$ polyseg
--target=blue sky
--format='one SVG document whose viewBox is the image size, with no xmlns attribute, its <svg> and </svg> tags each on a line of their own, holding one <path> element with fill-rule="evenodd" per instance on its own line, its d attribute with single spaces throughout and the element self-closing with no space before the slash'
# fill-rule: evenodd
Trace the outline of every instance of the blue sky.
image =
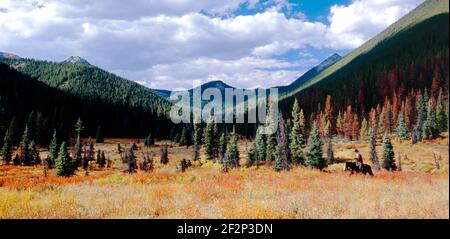
<svg viewBox="0 0 450 239">
<path fill-rule="evenodd" d="M 72 55 L 81 56 L 93 64 L 151 88 L 175 89 L 192 87 L 193 80 L 209 81 L 220 80 L 237 87 L 267 87 L 289 84 L 306 71 L 334 53 L 345 54 L 359 46 L 419 5 L 424 0 L 295 0 L 135 0 L 132 4 L 117 0 L 21 0 L 0 0 L 0 51 L 14 53 L 24 57 L 57 61 L 61 61 Z"/>
</svg>

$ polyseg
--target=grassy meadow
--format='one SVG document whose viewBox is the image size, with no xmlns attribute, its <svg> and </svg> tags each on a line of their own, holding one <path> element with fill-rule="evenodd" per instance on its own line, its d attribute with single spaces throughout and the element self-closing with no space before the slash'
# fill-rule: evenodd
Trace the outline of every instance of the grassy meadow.
<svg viewBox="0 0 450 239">
<path fill-rule="evenodd" d="M 44 179 L 42 167 L 0 166 L 0 218 L 449 218 L 449 209 L 448 138 L 412 145 L 408 142 L 393 141 L 396 158 L 401 154 L 402 172 L 375 172 L 375 176 L 351 175 L 342 171 L 344 161 L 352 159 L 355 147 L 361 151 L 365 162 L 370 164 L 367 143 L 334 142 L 335 161 L 323 172 L 296 166 L 287 172 L 275 172 L 270 165 L 262 165 L 258 167 L 232 169 L 229 173 L 221 173 L 219 164 L 203 160 L 197 161 L 183 173 L 178 170 L 181 159 L 192 159 L 193 149 L 174 145 L 169 148 L 169 164 L 163 166 L 159 162 L 159 146 L 147 148 L 140 144 L 135 154 L 139 161 L 143 156 L 142 151 L 154 151 L 155 168 L 151 173 L 139 171 L 132 175 L 122 172 L 125 168 L 116 151 L 118 141 L 123 145 L 133 140 L 108 139 L 102 144 L 96 144 L 95 149 L 105 150 L 107 157 L 114 162 L 112 168 L 99 169 L 94 166 L 86 175 L 86 171 L 78 171 L 76 175 L 68 178 L 55 176 L 54 170 L 50 170 Z M 245 161 L 246 148 L 251 143 L 244 141 L 239 141 L 241 164 Z M 433 154 L 437 155 L 439 165 L 438 170 Z M 376 149 L 381 159 L 381 144 Z M 47 152 L 42 150 L 41 157 L 45 157 Z M 168 142 L 156 142 L 160 144 Z"/>
</svg>

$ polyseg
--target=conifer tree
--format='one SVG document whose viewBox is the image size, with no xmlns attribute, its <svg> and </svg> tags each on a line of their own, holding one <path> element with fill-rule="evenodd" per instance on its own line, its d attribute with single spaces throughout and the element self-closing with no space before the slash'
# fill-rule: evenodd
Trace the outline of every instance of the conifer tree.
<svg viewBox="0 0 450 239">
<path fill-rule="evenodd" d="M 180 146 L 188 146 L 188 137 L 186 129 L 186 127 L 183 127 L 181 133 L 179 142 Z"/>
<path fill-rule="evenodd" d="M 96 164 L 100 166 L 101 162 L 101 150 L 97 150 L 96 160 Z"/>
<path fill-rule="evenodd" d="M 31 165 L 31 160 L 29 150 L 29 145 L 30 141 L 29 136 L 29 129 L 27 124 L 25 127 L 25 128 L 20 145 L 20 152 L 21 150 L 20 160 L 23 165 L 27 166 Z"/>
<path fill-rule="evenodd" d="M 380 171 L 381 168 L 379 163 L 378 156 L 376 150 L 376 132 L 372 127 L 370 130 L 369 142 L 370 140 L 370 159 L 372 163 L 375 167 L 376 171 Z"/>
<path fill-rule="evenodd" d="M 426 106 L 425 97 L 419 94 L 416 98 L 417 116 L 415 128 L 415 132 L 417 140 L 419 141 L 423 140 L 422 139 L 423 132 L 422 131 L 424 122 L 426 121 L 427 115 L 427 111 Z"/>
<path fill-rule="evenodd" d="M 438 99 L 436 106 L 436 120 L 438 131 L 441 132 L 447 131 L 448 119 L 446 116 L 444 104 L 444 100 L 442 95 L 442 91 L 440 91 Z"/>
<path fill-rule="evenodd" d="M 228 162 L 228 165 L 232 168 L 239 167 L 239 153 L 237 143 L 237 136 L 235 131 L 235 127 L 233 125 L 233 130 L 230 134 L 229 139 L 226 150 L 226 158 Z"/>
<path fill-rule="evenodd" d="M 14 145 L 18 142 L 17 138 L 18 138 L 16 130 L 17 130 L 16 119 L 17 118 L 13 117 L 9 125 L 8 130 L 10 137 L 12 145 Z"/>
<path fill-rule="evenodd" d="M 294 164 L 302 164 L 304 161 L 304 153 L 303 151 L 305 144 L 304 136 L 301 128 L 300 117 L 300 110 L 301 112 L 297 99 L 295 99 L 294 104 L 292 110 L 292 128 L 289 135 L 290 142 L 289 146 L 291 154 L 291 159 Z"/>
<path fill-rule="evenodd" d="M 362 123 L 361 124 L 360 135 L 360 139 L 362 140 L 366 140 L 369 135 L 369 126 L 368 122 L 364 116 Z"/>
<path fill-rule="evenodd" d="M 169 162 L 168 155 L 168 145 L 161 145 L 160 150 L 160 163 L 165 165 Z"/>
<path fill-rule="evenodd" d="M 3 164 L 6 165 L 12 160 L 12 147 L 13 149 L 12 140 L 9 131 L 10 130 L 7 130 L 4 137 L 3 144 L 2 149 L 1 147 L 0 155 L 2 158 Z"/>
<path fill-rule="evenodd" d="M 47 159 L 47 164 L 48 168 L 53 168 L 54 164 L 55 166 L 55 161 L 58 156 L 59 152 L 59 146 L 58 142 L 57 133 L 55 129 L 53 135 L 53 136 L 49 146 L 49 156 Z"/>
<path fill-rule="evenodd" d="M 35 141 L 34 140 L 30 142 L 29 147 L 29 152 L 31 165 L 36 165 L 41 163 L 41 161 L 39 153 L 36 147 Z"/>
<path fill-rule="evenodd" d="M 67 142 L 62 142 L 60 148 L 58 156 L 56 160 L 56 172 L 57 176 L 61 176 L 68 177 L 74 174 L 75 168 L 74 164 L 67 150 L 66 143 Z"/>
<path fill-rule="evenodd" d="M 99 163 L 100 168 L 104 168 L 106 164 L 106 160 L 107 161 L 105 156 L 105 152 L 103 151 L 102 150 L 101 156 L 100 165 Z"/>
<path fill-rule="evenodd" d="M 285 130 L 285 126 L 283 117 L 280 111 L 278 118 L 278 123 L 277 140 L 278 148 L 277 146 L 275 161 L 274 169 L 277 171 L 285 170 L 289 170 L 289 160 L 290 154 L 289 149 L 289 145 Z"/>
<path fill-rule="evenodd" d="M 82 158 L 82 148 L 81 137 L 81 133 L 84 129 L 83 123 L 79 117 L 75 125 L 76 142 L 75 147 L 75 167 L 79 166 L 81 164 Z"/>
<path fill-rule="evenodd" d="M 205 150 L 205 155 L 207 160 L 213 160 L 215 157 L 215 150 L 216 152 L 215 145 L 215 136 L 216 138 L 215 131 L 215 124 L 213 120 L 210 120 L 207 124 L 205 130 L 203 134 L 204 138 L 203 139 Z"/>
<path fill-rule="evenodd" d="M 396 134 L 399 139 L 402 140 L 406 140 L 409 136 L 408 127 L 407 129 L 405 120 L 404 116 L 404 113 L 402 112 L 401 111 L 398 115 L 396 130 Z"/>
<path fill-rule="evenodd" d="M 147 137 L 146 137 L 144 141 L 144 145 L 148 147 L 151 146 L 155 145 L 154 144 L 154 140 L 152 136 L 151 132 L 150 132 Z"/>
<path fill-rule="evenodd" d="M 104 140 L 102 134 L 102 128 L 100 124 L 97 128 L 96 135 L 96 143 L 104 143 Z"/>
<path fill-rule="evenodd" d="M 266 138 L 264 134 L 261 134 L 260 129 L 258 129 L 256 133 L 255 140 L 254 139 L 255 153 L 255 161 L 257 168 L 258 166 L 260 161 L 265 161 L 266 159 L 267 146 L 266 143 Z"/>
<path fill-rule="evenodd" d="M 316 122 L 314 122 L 311 132 L 311 133 L 308 139 L 308 149 L 305 164 L 307 165 L 306 166 L 315 168 L 322 169 L 326 166 L 326 162 L 324 158 L 323 157 L 323 152 L 322 150 L 323 142 L 320 137 Z"/>
<path fill-rule="evenodd" d="M 27 124 L 26 124 L 28 127 L 28 138 L 31 142 L 32 139 L 33 141 L 35 137 L 36 127 L 35 129 L 36 123 L 36 115 L 34 111 L 32 111 L 29 116 L 28 119 Z"/>
<path fill-rule="evenodd" d="M 387 132 L 385 132 L 383 139 L 383 168 L 389 171 L 395 171 L 396 169 L 396 165 L 394 157 L 395 157 L 393 146 L 390 140 Z"/>
<path fill-rule="evenodd" d="M 256 158 L 255 146 L 255 142 L 253 142 L 251 147 L 247 150 L 246 161 L 245 165 L 247 166 L 245 167 L 251 167 L 254 163 L 256 161 L 255 157 Z"/>
<path fill-rule="evenodd" d="M 200 147 L 202 139 L 201 138 L 201 129 L 200 124 L 195 124 L 194 127 L 194 133 L 193 137 L 194 145 L 194 151 L 193 160 L 196 161 L 200 159 Z"/>
<path fill-rule="evenodd" d="M 431 100 L 430 100 L 427 105 L 427 116 L 425 121 L 422 126 L 422 139 L 428 140 L 433 139 L 438 137 L 438 132 L 436 120 L 436 115 L 432 105 Z"/>
<path fill-rule="evenodd" d="M 225 155 L 227 147 L 227 143 L 225 134 L 223 133 L 222 133 L 219 140 L 219 162 L 223 164 L 224 163 Z"/>
</svg>

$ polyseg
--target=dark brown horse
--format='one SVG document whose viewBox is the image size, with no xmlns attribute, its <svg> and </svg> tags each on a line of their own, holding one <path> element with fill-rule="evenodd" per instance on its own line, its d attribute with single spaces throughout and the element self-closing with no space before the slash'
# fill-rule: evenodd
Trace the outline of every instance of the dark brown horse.
<svg viewBox="0 0 450 239">
<path fill-rule="evenodd" d="M 351 175 L 355 173 L 361 173 L 365 175 L 368 174 L 372 176 L 374 176 L 370 165 L 364 164 L 363 165 L 361 170 L 358 166 L 357 166 L 355 162 L 346 162 L 344 166 L 344 171 L 348 171 L 352 172 L 349 174 Z"/>
</svg>

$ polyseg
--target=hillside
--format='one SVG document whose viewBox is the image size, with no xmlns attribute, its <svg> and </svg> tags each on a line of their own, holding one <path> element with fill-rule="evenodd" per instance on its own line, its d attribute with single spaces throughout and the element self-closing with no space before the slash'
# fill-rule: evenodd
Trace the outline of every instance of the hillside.
<svg viewBox="0 0 450 239">
<path fill-rule="evenodd" d="M 160 137 L 166 137 L 171 126 L 171 122 L 163 115 L 157 115 L 149 109 L 127 106 L 126 102 L 122 104 L 113 104 L 95 97 L 80 97 L 70 93 L 75 91 L 64 90 L 49 86 L 45 83 L 41 82 L 13 69 L 7 65 L 0 62 L 0 137 L 2 138 L 10 122 L 15 119 L 17 135 L 20 138 L 26 123 L 32 118 L 32 122 L 41 133 L 39 137 L 34 138 L 38 143 L 47 144 L 53 133 L 53 129 L 57 129 L 58 133 L 67 137 L 73 134 L 73 126 L 79 116 L 83 121 L 85 128 L 83 135 L 95 137 L 98 126 L 101 126 L 101 131 L 104 136 L 115 137 L 142 137 L 151 132 Z"/>
<path fill-rule="evenodd" d="M 5 58 L 0 60 L 21 72 L 49 85 L 84 99 L 91 100 L 101 100 L 102 102 L 135 108 L 139 108 L 146 111 L 149 111 L 156 115 L 161 116 L 167 115 L 168 110 L 170 110 L 170 103 L 156 94 L 151 90 L 132 81 L 127 80 L 99 68 L 91 65 L 85 60 L 79 57 L 70 57 L 69 59 L 61 63 L 42 61 L 27 59 L 19 59 Z"/>
<path fill-rule="evenodd" d="M 292 104 L 293 98 L 298 97 L 304 102 L 308 102 L 306 107 L 310 112 L 319 103 L 323 103 L 327 94 L 332 95 L 334 101 L 343 107 L 348 104 L 362 109 L 373 106 L 382 102 L 385 97 L 391 97 L 394 91 L 416 88 L 430 88 L 432 79 L 435 77 L 444 88 L 448 90 L 448 12 L 449 3 L 445 0 L 430 0 L 422 4 L 398 21 L 370 40 L 303 84 L 282 96 L 281 103 L 285 107 Z M 389 78 L 389 82 L 385 82 Z"/>
</svg>

